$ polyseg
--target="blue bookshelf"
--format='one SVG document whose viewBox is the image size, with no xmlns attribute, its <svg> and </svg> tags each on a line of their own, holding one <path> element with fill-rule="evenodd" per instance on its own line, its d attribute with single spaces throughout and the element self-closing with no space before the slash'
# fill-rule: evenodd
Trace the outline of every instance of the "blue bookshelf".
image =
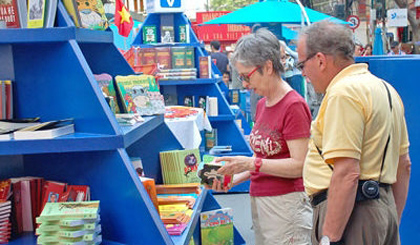
<svg viewBox="0 0 420 245">
<path fill-rule="evenodd" d="M 183 105 L 184 96 L 195 96 L 195 105 L 198 105 L 198 100 L 199 96 L 218 97 L 218 112 L 219 116 L 213 117 L 209 117 L 212 127 L 218 129 L 218 141 L 219 145 L 232 145 L 233 151 L 228 155 L 242 155 L 251 156 L 253 153 L 249 145 L 246 141 L 235 121 L 235 117 L 224 94 L 225 93 L 220 86 L 221 76 L 216 66 L 212 63 L 212 78 L 208 79 L 178 80 L 165 80 L 159 81 L 161 92 L 165 95 L 175 95 L 177 99 L 177 105 Z M 143 26 L 156 26 L 158 43 L 154 44 L 143 44 L 143 35 L 138 35 L 132 45 L 139 48 L 164 47 L 178 47 L 183 46 L 190 47 L 194 47 L 195 55 L 195 65 L 199 70 L 199 57 L 208 55 L 204 48 L 204 45 L 199 41 L 192 28 L 189 19 L 182 13 L 150 13 L 145 20 Z M 189 24 L 190 39 L 190 43 L 174 43 L 164 44 L 160 43 L 160 30 L 161 20 L 163 17 L 173 19 L 175 34 L 175 42 L 177 41 L 178 29 L 179 26 Z M 139 33 L 141 34 L 143 30 L 140 28 Z"/>
<path fill-rule="evenodd" d="M 188 244 L 192 236 L 199 245 L 199 214 L 207 199 L 208 192 L 204 191 L 196 201 L 192 221 L 182 236 L 169 236 L 160 218 L 130 161 L 130 157 L 141 157 L 145 174 L 155 179 L 157 184 L 163 184 L 158 152 L 179 149 L 181 146 L 164 122 L 164 115 L 146 117 L 144 122 L 129 126 L 120 126 L 103 96 L 93 74 L 107 73 L 113 76 L 135 74 L 113 43 L 112 31 L 95 31 L 75 28 L 62 3 L 59 2 L 56 22 L 58 27 L 42 29 L 0 29 L 0 79 L 9 79 L 14 81 L 14 110 L 16 118 L 40 117 L 42 121 L 70 118 L 74 119 L 76 133 L 52 139 L 38 140 L 16 140 L 0 141 L 0 179 L 25 176 L 40 176 L 47 180 L 59 181 L 79 185 L 90 185 L 92 200 L 100 200 L 103 244 Z M 10 244 L 36 244 L 36 236 L 32 233 L 26 233 L 11 241 Z M 202 83 L 213 83 L 204 79 Z"/>
</svg>

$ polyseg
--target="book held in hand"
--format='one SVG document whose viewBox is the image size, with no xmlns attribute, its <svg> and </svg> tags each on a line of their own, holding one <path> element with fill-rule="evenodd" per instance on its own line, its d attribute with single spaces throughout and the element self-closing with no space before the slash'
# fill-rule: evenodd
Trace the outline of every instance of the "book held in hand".
<svg viewBox="0 0 420 245">
<path fill-rule="evenodd" d="M 213 185 L 213 181 L 217 179 L 221 182 L 221 186 L 224 187 L 230 187 L 232 184 L 232 175 L 226 175 L 218 174 L 217 171 L 219 169 L 223 166 L 223 164 L 214 162 L 214 156 L 208 155 L 204 155 L 203 158 L 203 167 L 202 169 L 198 171 L 198 175 L 201 179 L 201 184 L 206 184 L 204 185 L 212 186 Z"/>
</svg>

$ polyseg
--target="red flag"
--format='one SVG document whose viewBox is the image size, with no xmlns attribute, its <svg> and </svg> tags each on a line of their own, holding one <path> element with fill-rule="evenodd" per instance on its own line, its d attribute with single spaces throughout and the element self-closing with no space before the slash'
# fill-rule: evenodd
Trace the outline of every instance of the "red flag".
<svg viewBox="0 0 420 245">
<path fill-rule="evenodd" d="M 118 28 L 118 30 L 119 34 L 127 38 L 132 28 L 134 23 L 132 18 L 123 3 L 122 0 L 116 0 L 115 16 L 114 19 L 115 24 Z"/>
</svg>

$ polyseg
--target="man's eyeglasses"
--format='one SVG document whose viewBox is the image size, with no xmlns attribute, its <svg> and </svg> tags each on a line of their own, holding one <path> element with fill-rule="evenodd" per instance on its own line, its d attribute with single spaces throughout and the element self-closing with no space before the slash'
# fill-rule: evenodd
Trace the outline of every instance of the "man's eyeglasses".
<svg viewBox="0 0 420 245">
<path fill-rule="evenodd" d="M 317 53 L 313 54 L 306 58 L 305 60 L 298 63 L 297 62 L 296 68 L 301 71 L 303 70 L 305 63 L 315 56 L 316 54 Z"/>
<path fill-rule="evenodd" d="M 245 75 L 241 74 L 239 75 L 239 79 L 242 81 L 244 81 L 248 83 L 250 82 L 250 78 L 253 74 L 254 73 L 260 68 L 260 66 L 256 66 L 252 71 Z"/>
</svg>

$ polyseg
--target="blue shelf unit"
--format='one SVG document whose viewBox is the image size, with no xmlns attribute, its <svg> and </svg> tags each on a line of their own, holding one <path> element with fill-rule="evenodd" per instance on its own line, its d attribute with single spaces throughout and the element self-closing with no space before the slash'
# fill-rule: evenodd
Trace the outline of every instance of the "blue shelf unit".
<svg viewBox="0 0 420 245">
<path fill-rule="evenodd" d="M 155 178 L 157 184 L 162 183 L 161 169 L 159 162 L 159 151 L 181 149 L 181 146 L 165 124 L 163 115 L 147 117 L 145 122 L 130 126 L 120 126 L 105 100 L 93 74 L 107 73 L 113 76 L 135 74 L 132 69 L 114 45 L 112 32 L 84 30 L 75 28 L 61 2 L 59 2 L 56 23 L 58 27 L 42 29 L 0 29 L 0 79 L 9 79 L 14 81 L 14 110 L 16 118 L 40 117 L 44 121 L 70 118 L 74 119 L 76 133 L 52 139 L 40 140 L 0 141 L 0 179 L 27 176 L 38 176 L 51 180 L 91 186 L 91 200 L 100 200 L 103 244 L 189 244 L 191 237 L 198 245 L 200 238 L 198 217 L 210 194 L 205 190 L 196 201 L 192 221 L 182 236 L 169 236 L 160 218 L 130 161 L 130 157 L 141 157 L 146 175 Z M 20 237 L 13 240 L 9 244 L 36 244 L 35 233 L 25 233 Z M 236 240 L 243 241 L 241 236 L 237 234 Z"/>
<path fill-rule="evenodd" d="M 217 129 L 218 133 L 218 145 L 232 145 L 233 151 L 228 155 L 240 155 L 253 156 L 252 150 L 235 122 L 235 115 L 229 107 L 229 104 L 219 84 L 221 83 L 221 76 L 216 66 L 212 63 L 212 79 L 206 79 L 181 80 L 159 81 L 161 92 L 165 95 L 176 95 L 178 105 L 183 105 L 183 100 L 185 96 L 194 96 L 196 105 L 198 105 L 199 96 L 218 97 L 218 116 L 214 117 L 209 117 L 212 127 Z M 156 26 L 158 40 L 158 44 L 143 44 L 143 35 L 138 35 L 134 41 L 133 46 L 144 48 L 156 47 L 187 46 L 194 47 L 195 55 L 195 64 L 198 69 L 199 57 L 208 55 L 202 43 L 200 43 L 192 28 L 189 19 L 182 13 L 153 13 L 148 15 L 144 22 L 143 26 L 147 26 L 151 25 Z M 174 20 L 175 40 L 175 44 L 164 44 L 160 43 L 160 26 L 162 15 L 166 15 Z M 190 26 L 190 43 L 177 43 L 178 31 L 178 26 L 187 24 Z M 138 32 L 142 34 L 142 27 Z"/>
<path fill-rule="evenodd" d="M 370 72 L 387 81 L 395 87 L 404 103 L 406 120 L 408 129 L 410 144 L 410 157 L 413 164 L 410 181 L 408 197 L 405 209 L 402 217 L 400 229 L 401 244 L 417 244 L 420 239 L 420 225 L 418 221 L 420 218 L 420 214 L 418 211 L 418 204 L 420 201 L 420 195 L 418 194 L 420 190 L 420 185 L 417 181 L 420 176 L 420 169 L 415 167 L 416 163 L 420 161 L 420 153 L 416 150 L 420 148 L 420 132 L 418 129 L 420 118 L 420 107 L 418 101 L 419 93 L 418 74 L 418 70 L 420 66 L 420 55 L 407 55 L 403 56 L 379 56 L 357 57 L 355 62 L 362 63 L 368 63 Z"/>
</svg>

